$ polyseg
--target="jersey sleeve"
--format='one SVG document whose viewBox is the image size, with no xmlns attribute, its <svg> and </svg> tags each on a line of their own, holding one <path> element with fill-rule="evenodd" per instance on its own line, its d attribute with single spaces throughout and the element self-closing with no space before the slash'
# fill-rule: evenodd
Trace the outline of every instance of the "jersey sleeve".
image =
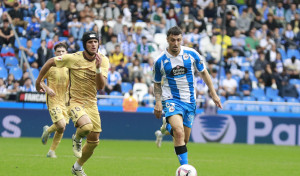
<svg viewBox="0 0 300 176">
<path fill-rule="evenodd" d="M 106 78 L 108 77 L 109 62 L 109 59 L 105 56 L 102 54 L 101 55 L 102 59 L 103 57 L 102 61 L 100 69 L 101 68 L 102 75 Z"/>
<path fill-rule="evenodd" d="M 72 58 L 73 54 L 65 54 L 65 55 L 54 57 L 54 60 L 57 68 L 58 66 L 59 68 L 64 67 L 71 68 L 74 63 L 75 63 L 75 59 L 74 59 L 75 57 Z"/>
<path fill-rule="evenodd" d="M 194 65 L 197 71 L 200 72 L 204 71 L 205 70 L 205 66 L 204 61 L 205 61 L 204 57 L 199 54 L 196 50 L 194 50 L 193 55 L 193 56 L 195 60 Z"/>
<path fill-rule="evenodd" d="M 162 81 L 161 66 L 161 59 L 157 59 L 154 63 L 153 68 L 153 74 L 152 72 L 153 76 L 153 82 L 156 83 L 160 83 Z"/>
</svg>

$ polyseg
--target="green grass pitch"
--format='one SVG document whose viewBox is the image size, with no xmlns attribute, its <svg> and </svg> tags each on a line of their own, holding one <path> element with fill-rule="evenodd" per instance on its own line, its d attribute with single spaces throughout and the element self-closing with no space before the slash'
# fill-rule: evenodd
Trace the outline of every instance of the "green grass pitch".
<svg viewBox="0 0 300 176">
<path fill-rule="evenodd" d="M 254 145 L 236 144 L 232 145 L 216 144 L 202 144 L 188 143 L 189 159 L 189 163 L 196 168 L 200 176 L 300 176 L 300 148 L 296 147 L 265 145 Z M 137 141 L 101 140 L 99 145 L 91 159 L 84 166 L 85 172 L 90 176 L 174 176 L 176 170 L 179 165 L 177 158 L 174 153 L 173 143 L 165 141 L 159 150 L 155 145 L 154 141 Z M 66 176 L 71 175 L 71 167 L 76 160 L 72 152 L 70 139 L 63 139 L 56 152 L 58 158 L 54 159 L 46 158 L 46 154 L 53 139 L 49 140 L 47 145 L 42 145 L 39 138 L 20 138 L 16 139 L 10 138 L 0 138 L 0 176 Z"/>
</svg>

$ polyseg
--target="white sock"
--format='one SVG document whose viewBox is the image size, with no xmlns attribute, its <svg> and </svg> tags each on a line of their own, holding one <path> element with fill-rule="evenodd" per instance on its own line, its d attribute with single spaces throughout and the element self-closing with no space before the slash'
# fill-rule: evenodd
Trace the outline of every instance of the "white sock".
<svg viewBox="0 0 300 176">
<path fill-rule="evenodd" d="M 78 164 L 77 160 L 74 165 L 75 170 L 82 170 L 82 166 Z"/>
<path fill-rule="evenodd" d="M 53 153 L 54 151 L 50 149 L 49 148 L 49 153 Z"/>
</svg>

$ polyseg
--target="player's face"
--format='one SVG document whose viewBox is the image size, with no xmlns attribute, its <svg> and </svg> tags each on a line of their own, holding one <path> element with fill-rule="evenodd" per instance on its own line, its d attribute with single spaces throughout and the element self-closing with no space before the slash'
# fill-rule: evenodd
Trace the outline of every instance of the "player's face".
<svg viewBox="0 0 300 176">
<path fill-rule="evenodd" d="M 179 35 L 169 35 L 167 38 L 167 39 L 169 46 L 169 51 L 173 53 L 179 53 L 180 51 L 180 47 L 182 40 L 182 36 L 181 34 Z"/>
<path fill-rule="evenodd" d="M 89 39 L 91 40 L 88 40 L 86 44 L 86 48 L 90 53 L 95 54 L 97 53 L 98 48 L 99 44 L 98 40 L 94 39 Z"/>
<path fill-rule="evenodd" d="M 66 49 L 63 47 L 59 47 L 61 48 L 57 48 L 55 51 L 55 56 L 61 56 L 67 53 Z"/>
</svg>

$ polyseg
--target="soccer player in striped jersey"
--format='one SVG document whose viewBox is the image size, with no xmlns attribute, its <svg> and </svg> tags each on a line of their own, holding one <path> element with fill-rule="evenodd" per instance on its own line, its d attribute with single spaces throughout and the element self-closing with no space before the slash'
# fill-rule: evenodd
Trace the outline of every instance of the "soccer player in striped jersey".
<svg viewBox="0 0 300 176">
<path fill-rule="evenodd" d="M 59 144 L 63 136 L 66 124 L 70 123 L 69 122 L 69 117 L 67 113 L 66 102 L 66 96 L 67 90 L 69 83 L 69 72 L 68 68 L 64 67 L 62 68 L 52 67 L 46 74 L 43 79 L 47 79 L 47 85 L 43 82 L 41 83 L 43 88 L 46 92 L 46 101 L 49 112 L 53 123 L 50 127 L 47 125 L 43 127 L 42 142 L 45 145 L 51 133 L 55 132 L 51 146 L 49 151 L 46 156 L 52 158 L 57 158 L 55 151 Z M 61 56 L 67 53 L 67 45 L 64 43 L 58 43 L 54 48 L 55 56 Z"/>
<path fill-rule="evenodd" d="M 186 145 L 189 140 L 196 109 L 196 91 L 195 72 L 200 74 L 200 75 L 207 85 L 210 91 L 211 96 L 215 104 L 220 108 L 222 107 L 220 99 L 216 93 L 209 74 L 204 64 L 204 58 L 195 50 L 189 47 L 181 46 L 182 40 L 182 32 L 178 25 L 169 29 L 167 33 L 167 41 L 169 45 L 155 60 L 153 71 L 154 91 L 156 103 L 154 109 L 155 118 L 161 118 L 162 110 L 165 112 L 165 116 L 161 130 L 156 131 L 155 134 L 157 138 L 156 142 L 159 148 L 160 147 L 162 138 L 163 135 L 170 134 L 172 135 L 176 154 L 181 165 L 188 164 L 188 154 Z"/>
</svg>

